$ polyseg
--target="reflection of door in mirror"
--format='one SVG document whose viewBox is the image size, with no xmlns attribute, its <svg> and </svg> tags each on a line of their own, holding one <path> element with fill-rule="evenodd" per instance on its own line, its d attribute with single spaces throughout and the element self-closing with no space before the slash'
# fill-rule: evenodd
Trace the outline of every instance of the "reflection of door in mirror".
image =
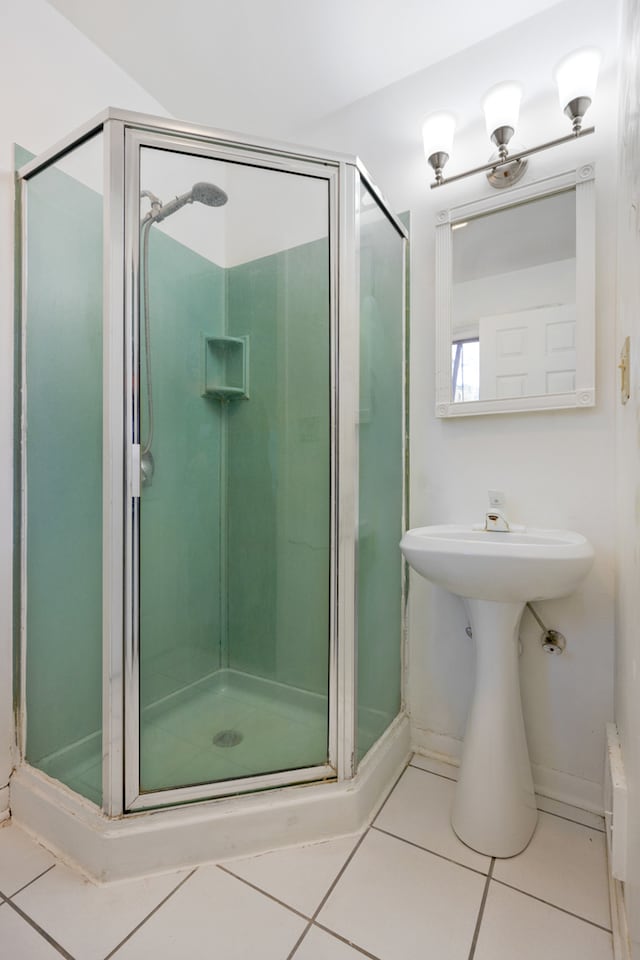
<svg viewBox="0 0 640 960">
<path fill-rule="evenodd" d="M 479 355 L 479 399 L 493 399 L 569 392 L 575 390 L 576 360 L 575 319 L 575 304 L 566 304 L 550 307 L 543 307 L 507 314 L 480 318 Z"/>
<path fill-rule="evenodd" d="M 460 402 L 564 393 L 575 389 L 576 222 L 575 187 L 561 192 L 499 210 L 453 225 L 452 290 L 452 402 Z"/>
</svg>

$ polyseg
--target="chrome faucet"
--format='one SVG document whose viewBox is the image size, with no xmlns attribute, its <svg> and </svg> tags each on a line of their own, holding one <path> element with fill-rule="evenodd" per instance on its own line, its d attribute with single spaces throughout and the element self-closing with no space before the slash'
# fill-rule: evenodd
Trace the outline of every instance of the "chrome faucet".
<svg viewBox="0 0 640 960">
<path fill-rule="evenodd" d="M 499 510 L 494 509 L 486 513 L 485 518 L 485 524 L 484 529 L 487 531 L 510 532 L 510 525 L 503 513 Z"/>
</svg>

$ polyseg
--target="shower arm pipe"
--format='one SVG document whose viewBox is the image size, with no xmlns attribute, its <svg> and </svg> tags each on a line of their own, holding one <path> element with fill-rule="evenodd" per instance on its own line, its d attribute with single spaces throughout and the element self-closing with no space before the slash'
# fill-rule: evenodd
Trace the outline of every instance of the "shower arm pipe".
<svg viewBox="0 0 640 960">
<path fill-rule="evenodd" d="M 152 215 L 148 214 L 142 224 L 143 270 L 143 307 L 145 342 L 145 365 L 147 396 L 148 428 L 146 441 L 141 446 L 141 455 L 148 453 L 152 447 L 154 429 L 152 387 L 151 363 L 149 292 L 149 233 L 153 222 Z"/>
</svg>

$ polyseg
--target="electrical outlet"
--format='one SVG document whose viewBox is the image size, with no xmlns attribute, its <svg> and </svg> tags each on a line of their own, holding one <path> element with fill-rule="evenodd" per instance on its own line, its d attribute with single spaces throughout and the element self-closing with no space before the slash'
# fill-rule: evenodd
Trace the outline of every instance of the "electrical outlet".
<svg viewBox="0 0 640 960">
<path fill-rule="evenodd" d="M 489 504 L 490 506 L 496 508 L 504 508 L 505 504 L 505 495 L 503 491 L 495 490 L 488 490 Z"/>
</svg>

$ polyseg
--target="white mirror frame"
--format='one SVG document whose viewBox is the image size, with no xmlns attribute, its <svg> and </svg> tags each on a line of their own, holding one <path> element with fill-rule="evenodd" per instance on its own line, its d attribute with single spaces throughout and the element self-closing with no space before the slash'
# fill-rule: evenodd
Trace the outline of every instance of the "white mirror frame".
<svg viewBox="0 0 640 960">
<path fill-rule="evenodd" d="M 543 179 L 509 190 L 506 195 L 493 196 L 438 212 L 436 221 L 436 417 L 443 418 L 500 413 L 507 413 L 569 408 L 587 408 L 595 405 L 595 165 L 591 163 L 563 174 Z M 576 327 L 576 390 L 567 393 L 462 402 L 451 402 L 452 282 L 452 224 L 566 190 L 576 185 L 576 312 L 578 321 Z"/>
</svg>

